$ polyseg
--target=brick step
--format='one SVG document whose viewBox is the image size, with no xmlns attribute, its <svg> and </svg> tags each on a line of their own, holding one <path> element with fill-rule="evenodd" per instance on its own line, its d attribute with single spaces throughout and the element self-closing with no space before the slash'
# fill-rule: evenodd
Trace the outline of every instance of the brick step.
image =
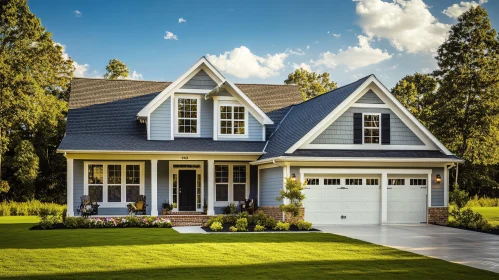
<svg viewBox="0 0 499 280">
<path fill-rule="evenodd" d="M 202 212 L 187 212 L 183 211 L 181 212 L 172 212 L 167 216 L 174 215 L 206 215 Z"/>
<path fill-rule="evenodd" d="M 212 216 L 200 215 L 165 215 L 167 216 L 162 216 L 170 220 L 173 226 L 201 226 L 206 223 L 206 221 Z"/>
</svg>

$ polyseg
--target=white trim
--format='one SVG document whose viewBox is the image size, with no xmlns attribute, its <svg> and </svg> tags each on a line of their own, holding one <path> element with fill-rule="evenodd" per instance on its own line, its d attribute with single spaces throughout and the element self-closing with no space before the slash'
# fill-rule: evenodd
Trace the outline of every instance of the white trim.
<svg viewBox="0 0 499 280">
<path fill-rule="evenodd" d="M 219 107 L 218 103 L 218 99 L 215 99 L 214 97 L 213 102 L 213 136 L 213 140 L 218 140 L 218 128 L 219 124 L 218 115 L 219 115 L 215 109 Z"/>
<path fill-rule="evenodd" d="M 336 157 L 303 157 L 283 156 L 280 157 L 270 158 L 263 160 L 258 160 L 252 163 L 252 164 L 256 165 L 261 164 L 271 163 L 275 161 L 281 161 L 298 162 L 302 161 L 317 162 L 370 162 L 368 163 L 377 162 L 396 162 L 398 163 L 407 162 L 411 163 L 416 162 L 424 162 L 422 163 L 433 162 L 443 163 L 464 162 L 460 159 L 440 158 L 375 158 L 371 157 L 355 158 L 351 158 L 346 157 L 342 158 Z"/>
<path fill-rule="evenodd" d="M 260 172 L 261 166 L 258 166 L 257 169 L 257 206 L 260 206 Z"/>
<path fill-rule="evenodd" d="M 71 153 L 94 154 L 103 154 L 107 153 L 114 154 L 143 154 L 166 155 L 180 155 L 178 156 L 185 155 L 261 155 L 265 152 L 229 152 L 219 151 L 221 152 L 213 151 L 142 151 L 120 150 L 57 150 L 58 153 Z"/>
<path fill-rule="evenodd" d="M 153 159 L 149 162 L 151 162 L 151 197 L 150 201 L 151 205 L 151 216 L 158 216 L 158 205 L 157 207 L 158 201 L 157 197 L 158 177 L 158 171 L 157 173 L 158 167 L 158 161 L 157 159 Z"/>
<path fill-rule="evenodd" d="M 262 141 L 266 141 L 266 126 L 264 125 L 262 125 Z"/>
<path fill-rule="evenodd" d="M 193 94 L 207 94 L 211 92 L 213 90 L 211 89 L 183 89 L 182 88 L 175 90 L 175 93 L 179 93 L 184 94 L 182 93 Z"/>
<path fill-rule="evenodd" d="M 174 133 L 174 137 L 200 137 L 201 133 L 201 96 L 199 95 L 187 94 L 183 94 L 181 95 L 175 95 L 174 98 L 175 104 L 174 108 L 175 108 L 174 118 L 171 124 L 175 126 L 174 130 L 176 132 Z M 197 104 L 196 133 L 182 133 L 178 132 L 178 99 L 193 99 L 197 100 Z"/>
<path fill-rule="evenodd" d="M 207 211 L 207 215 L 215 215 L 214 206 L 214 187 L 215 189 L 214 183 L 215 179 L 214 178 L 215 173 L 214 170 L 214 161 L 215 160 L 211 159 L 207 161 L 208 168 L 207 173 L 208 171 L 208 201 L 207 199 L 208 206 Z"/>
<path fill-rule="evenodd" d="M 350 105 L 350 107 L 359 108 L 381 108 L 385 109 L 390 108 L 390 106 L 386 104 L 377 104 L 359 103 L 354 103 Z"/>
<path fill-rule="evenodd" d="M 427 183 L 427 197 L 428 199 L 427 208 L 430 208 L 431 206 L 432 187 L 433 184 L 432 179 L 432 174 L 430 173 L 428 174 Z"/>
<path fill-rule="evenodd" d="M 410 175 L 421 174 L 429 174 L 431 177 L 432 169 L 383 169 L 351 168 L 347 169 L 339 168 L 335 169 L 327 168 L 300 168 L 300 173 L 309 174 L 381 174 L 385 173 L 389 175 L 394 174 Z"/>
<path fill-rule="evenodd" d="M 178 172 L 180 170 L 196 170 L 196 183 L 197 181 L 197 177 L 201 175 L 201 207 L 197 207 L 197 196 L 199 195 L 197 191 L 197 185 L 196 188 L 196 199 L 195 203 L 196 209 L 195 211 L 199 212 L 203 211 L 204 203 L 204 161 L 169 161 L 169 202 L 173 205 L 173 174 L 177 174 L 177 192 L 179 191 L 180 187 L 180 182 Z M 174 211 L 179 211 L 180 203 L 180 193 L 176 193 L 177 199 L 177 206 L 172 209 Z M 174 165 L 199 165 L 199 167 L 174 167 Z"/>
<path fill-rule="evenodd" d="M 362 113 L 362 146 L 366 146 L 370 148 L 375 147 L 381 146 L 382 130 L 381 125 L 382 127 L 381 120 L 381 113 Z M 379 127 L 377 127 L 378 131 L 378 143 L 365 143 L 365 130 L 366 128 L 364 127 L 364 118 L 366 115 L 371 116 L 378 116 L 378 119 Z M 366 129 L 372 130 L 374 130 L 377 128 L 368 128 Z M 368 136 L 371 137 L 373 136 Z"/>
<path fill-rule="evenodd" d="M 70 217 L 74 216 L 74 199 L 73 195 L 74 183 L 74 160 L 68 157 L 67 162 L 67 216 L 71 216 Z"/>
<path fill-rule="evenodd" d="M 217 138 L 229 138 L 233 139 L 244 138 L 249 138 L 248 127 L 248 111 L 247 107 L 241 104 L 236 101 L 228 101 L 222 100 L 221 102 L 217 102 L 217 107 L 214 108 L 218 113 L 216 118 L 218 130 L 217 128 Z M 221 134 L 221 121 L 222 123 L 221 114 L 221 110 L 220 110 L 222 106 L 228 107 L 232 108 L 231 114 L 232 118 L 231 120 L 232 126 L 232 130 L 234 133 L 234 107 L 240 107 L 244 108 L 244 134 Z M 239 119 L 236 121 L 240 121 Z"/>
<path fill-rule="evenodd" d="M 88 196 L 88 165 L 103 165 L 103 184 L 94 184 L 103 186 L 103 201 L 97 203 L 103 208 L 121 208 L 125 207 L 129 202 L 126 201 L 126 165 L 140 165 L 140 174 L 139 195 L 145 195 L 145 165 L 144 161 L 84 161 L 84 186 L 83 194 Z M 107 202 L 108 198 L 108 184 L 107 180 L 108 172 L 108 165 L 121 165 L 121 202 Z"/>
<path fill-rule="evenodd" d="M 367 150 L 401 150 L 405 151 L 410 150 L 434 150 L 436 149 L 431 149 L 427 146 L 421 145 L 390 145 L 366 144 L 362 145 L 356 144 L 313 144 L 304 144 L 301 149 L 344 149 Z"/>
<path fill-rule="evenodd" d="M 146 121 L 147 138 L 147 140 L 152 140 L 149 138 L 151 138 L 150 136 L 151 132 L 150 125 L 151 117 L 150 119 L 150 115 L 149 113 Z"/>
<path fill-rule="evenodd" d="M 174 140 L 175 130 L 175 125 L 174 121 L 175 117 L 175 104 L 174 100 L 175 96 L 173 93 L 170 98 L 171 98 L 170 107 L 170 132 L 171 136 L 170 139 L 173 140 Z"/>
<path fill-rule="evenodd" d="M 219 183 L 228 185 L 228 201 L 216 201 L 216 193 L 214 196 L 214 205 L 220 207 L 226 206 L 231 203 L 236 203 L 240 201 L 235 201 L 233 197 L 234 193 L 233 189 L 235 184 L 243 184 L 241 183 L 234 183 L 233 178 L 233 165 L 242 165 L 246 166 L 246 172 L 245 195 L 245 199 L 249 199 L 250 189 L 250 166 L 248 162 L 215 162 L 214 165 L 214 171 L 217 165 L 223 165 L 228 166 L 228 172 L 229 177 L 227 183 Z M 214 173 L 213 183 L 214 191 L 215 191 L 217 183 L 215 181 L 216 177 Z"/>
<path fill-rule="evenodd" d="M 382 172 L 381 175 L 381 212 L 380 223 L 383 224 L 387 223 L 388 219 L 388 214 L 387 216 L 388 208 L 388 177 L 386 172 Z"/>
<path fill-rule="evenodd" d="M 449 166 L 448 168 L 446 164 L 444 167 L 444 175 L 442 179 L 444 183 L 444 207 L 448 207 L 449 199 Z"/>
<path fill-rule="evenodd" d="M 321 133 L 345 111 L 361 97 L 360 93 L 365 93 L 368 86 L 373 83 L 384 93 L 383 97 L 379 96 L 386 104 L 385 99 L 390 100 L 395 106 L 412 124 L 408 124 L 402 117 L 401 119 L 426 145 L 431 144 L 425 139 L 427 138 L 442 151 L 447 155 L 451 155 L 453 154 L 413 116 L 381 83 L 373 74 L 348 97 L 303 137 L 287 150 L 286 153 L 292 153 L 305 144 L 310 142 Z M 419 129 L 412 129 L 416 127 Z"/>
</svg>

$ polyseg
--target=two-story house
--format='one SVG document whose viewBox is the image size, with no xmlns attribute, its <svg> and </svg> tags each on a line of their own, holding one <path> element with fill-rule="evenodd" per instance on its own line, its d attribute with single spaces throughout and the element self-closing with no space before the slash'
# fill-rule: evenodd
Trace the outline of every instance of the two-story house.
<svg viewBox="0 0 499 280">
<path fill-rule="evenodd" d="M 282 217 L 276 197 L 284 186 L 285 177 L 293 177 L 307 182 L 304 205 L 305 219 L 316 224 L 335 224 L 350 223 L 369 224 L 434 222 L 436 215 L 446 215 L 449 189 L 449 168 L 462 161 L 450 152 L 413 116 L 399 103 L 373 74 L 304 102 L 296 85 L 235 84 L 227 80 L 204 56 L 174 82 L 160 82 L 77 78 L 72 81 L 66 134 L 58 150 L 67 157 L 67 193 L 68 215 L 75 215 L 81 195 L 87 195 L 100 204 L 99 215 L 127 215 L 126 205 L 140 194 L 146 195 L 149 205 L 147 213 L 154 216 L 160 213 L 162 202 L 168 201 L 173 204 L 175 212 L 202 212 L 206 203 L 208 215 L 214 215 L 230 203 L 250 198 L 256 200 L 258 208 L 276 217 Z"/>
</svg>

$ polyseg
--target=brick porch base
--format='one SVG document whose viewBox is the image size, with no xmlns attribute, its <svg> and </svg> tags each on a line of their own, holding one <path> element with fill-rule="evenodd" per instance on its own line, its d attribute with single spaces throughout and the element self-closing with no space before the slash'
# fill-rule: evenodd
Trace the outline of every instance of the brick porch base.
<svg viewBox="0 0 499 280">
<path fill-rule="evenodd" d="M 431 224 L 442 225 L 446 225 L 448 221 L 448 207 L 430 207 L 428 210 L 428 223 Z"/>
<path fill-rule="evenodd" d="M 200 226 L 204 225 L 211 216 L 203 215 L 195 214 L 197 215 L 185 215 L 176 214 L 172 215 L 160 216 L 170 220 L 173 226 Z"/>
</svg>

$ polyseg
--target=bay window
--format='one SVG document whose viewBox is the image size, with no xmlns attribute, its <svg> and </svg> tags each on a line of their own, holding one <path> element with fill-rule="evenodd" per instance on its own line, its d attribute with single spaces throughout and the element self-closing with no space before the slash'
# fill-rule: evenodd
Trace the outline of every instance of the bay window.
<svg viewBox="0 0 499 280">
<path fill-rule="evenodd" d="M 248 199 L 249 193 L 249 167 L 247 164 L 231 163 L 222 163 L 218 164 L 215 164 L 215 204 L 219 206 L 226 206 L 228 203 L 241 201 Z"/>
<path fill-rule="evenodd" d="M 99 162 L 91 163 L 85 162 L 85 175 L 84 194 L 89 195 L 92 202 L 98 202 L 104 204 L 104 206 L 123 206 L 127 203 L 136 201 L 138 195 L 144 194 L 144 164 L 141 162 Z"/>
</svg>

